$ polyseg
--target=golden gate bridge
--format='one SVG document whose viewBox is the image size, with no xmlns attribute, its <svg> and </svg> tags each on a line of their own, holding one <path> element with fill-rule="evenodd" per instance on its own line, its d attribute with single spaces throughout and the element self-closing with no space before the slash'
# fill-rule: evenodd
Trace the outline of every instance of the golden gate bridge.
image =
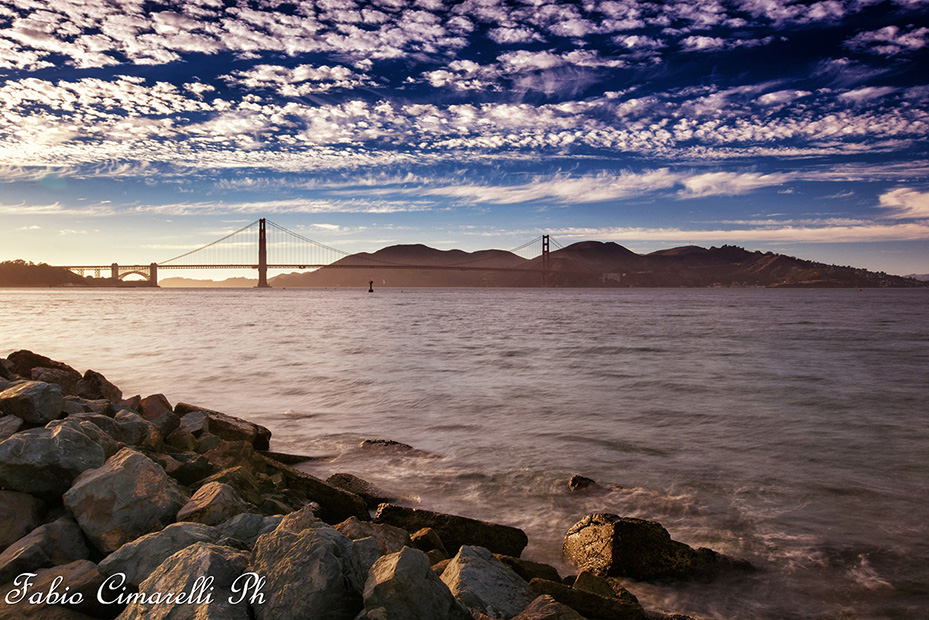
<svg viewBox="0 0 929 620">
<path fill-rule="evenodd" d="M 97 278 L 104 276 L 117 283 L 132 275 L 140 276 L 152 287 L 158 286 L 158 272 L 165 270 L 213 270 L 250 269 L 258 271 L 258 288 L 268 288 L 268 269 L 293 269 L 312 270 L 326 268 L 349 269 L 401 269 L 522 272 L 539 274 L 541 286 L 548 286 L 551 272 L 550 246 L 563 247 L 548 235 L 541 235 L 509 251 L 528 259 L 541 257 L 536 266 L 508 267 L 477 265 L 474 258 L 453 264 L 431 265 L 397 263 L 376 259 L 370 256 L 359 256 L 315 241 L 263 217 L 244 227 L 210 243 L 163 261 L 151 264 L 69 265 L 59 267 L 84 275 L 89 271 Z"/>
</svg>

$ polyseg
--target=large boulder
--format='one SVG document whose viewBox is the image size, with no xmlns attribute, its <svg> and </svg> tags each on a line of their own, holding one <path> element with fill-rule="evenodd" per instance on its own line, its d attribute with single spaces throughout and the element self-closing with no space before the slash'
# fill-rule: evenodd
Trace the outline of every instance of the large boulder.
<svg viewBox="0 0 929 620">
<path fill-rule="evenodd" d="M 172 524 L 161 530 L 145 535 L 125 544 L 100 562 L 98 569 L 105 577 L 121 573 L 125 575 L 127 584 L 138 586 L 153 573 L 157 567 L 174 554 L 196 543 L 216 543 L 223 535 L 219 530 L 205 524 L 184 522 Z"/>
<path fill-rule="evenodd" d="M 22 538 L 8 546 L 0 555 L 0 584 L 6 583 L 23 572 L 33 572 L 37 569 L 64 564 L 77 560 L 87 559 L 90 553 L 80 529 L 72 519 L 66 516 L 38 527 Z"/>
<path fill-rule="evenodd" d="M 122 399 L 122 394 L 121 390 L 106 379 L 101 373 L 91 370 L 87 370 L 77 385 L 78 396 L 87 399 L 105 399 L 110 402 L 116 403 Z"/>
<path fill-rule="evenodd" d="M 160 451 L 163 446 L 163 438 L 159 428 L 138 414 L 128 409 L 123 409 L 115 414 L 113 420 L 118 430 L 118 439 L 127 445 L 138 446 L 155 451 Z"/>
<path fill-rule="evenodd" d="M 413 547 L 409 533 L 402 529 L 385 524 L 374 523 L 360 520 L 355 517 L 351 517 L 333 527 L 353 541 L 371 536 L 375 541 L 381 556 L 399 551 L 405 546 Z"/>
<path fill-rule="evenodd" d="M 0 413 L 17 416 L 26 422 L 32 424 L 44 424 L 57 418 L 61 415 L 64 405 L 64 399 L 61 388 L 57 385 L 36 381 L 26 381 L 14 385 L 0 392 Z"/>
<path fill-rule="evenodd" d="M 540 595 L 535 599 L 521 612 L 516 616 L 512 620 L 584 620 L 584 618 L 573 609 L 556 601 L 555 599 L 548 595 Z"/>
<path fill-rule="evenodd" d="M 202 523 L 209 525 L 216 525 L 223 522 L 236 515 L 249 511 L 249 506 L 242 500 L 231 486 L 218 482 L 209 482 L 198 489 L 187 503 L 180 510 L 177 514 L 177 521 L 190 521 Z"/>
<path fill-rule="evenodd" d="M 82 559 L 58 566 L 36 570 L 29 589 L 30 595 L 38 592 L 45 593 L 53 592 L 65 596 L 64 602 L 51 604 L 47 602 L 32 604 L 27 600 L 16 603 L 24 618 L 33 618 L 37 610 L 50 614 L 55 618 L 67 618 L 67 615 L 57 616 L 63 611 L 70 609 L 99 618 L 112 618 L 122 606 L 109 606 L 101 604 L 97 599 L 97 592 L 104 579 L 91 560 Z"/>
<path fill-rule="evenodd" d="M 114 439 L 100 428 L 100 426 L 88 420 L 77 417 L 69 416 L 68 418 L 53 421 L 45 426 L 49 429 L 57 428 L 62 426 L 69 427 L 85 435 L 100 446 L 104 453 L 105 458 L 110 458 L 125 445 Z"/>
<path fill-rule="evenodd" d="M 77 396 L 77 385 L 82 377 L 78 372 L 44 367 L 36 367 L 31 370 L 30 378 L 33 380 L 58 385 L 64 395 Z"/>
<path fill-rule="evenodd" d="M 68 365 L 34 353 L 28 350 L 20 350 L 10 354 L 7 359 L 11 362 L 15 373 L 22 377 L 29 378 L 33 369 L 37 367 L 50 368 L 60 370 L 79 375 L 78 371 Z"/>
<path fill-rule="evenodd" d="M 606 513 L 594 513 L 587 516 L 570 528 L 563 542 L 564 556 L 579 568 L 596 574 L 647 580 L 691 578 L 711 576 L 721 570 L 728 568 L 748 569 L 751 565 L 744 561 L 731 559 L 707 548 L 694 549 L 683 543 L 672 540 L 668 531 L 657 522 L 633 518 L 628 518 Z"/>
<path fill-rule="evenodd" d="M 247 553 L 227 547 L 206 543 L 196 543 L 176 553 L 158 567 L 139 587 L 139 592 L 145 594 L 144 600 L 130 604 L 119 616 L 119 620 L 250 620 L 249 601 L 254 591 L 242 592 L 249 576 L 243 576 L 247 569 L 249 558 Z M 164 596 L 170 593 L 189 593 L 189 599 L 183 602 L 165 601 Z"/>
<path fill-rule="evenodd" d="M 442 573 L 441 578 L 458 601 L 473 612 L 479 612 L 496 619 L 509 619 L 529 605 L 536 596 L 530 588 L 528 583 L 499 561 L 490 551 L 485 548 L 463 545 Z"/>
<path fill-rule="evenodd" d="M 163 394 L 153 394 L 140 400 L 138 409 L 136 409 L 146 420 L 153 421 L 158 419 L 168 413 L 173 411 L 171 404 Z"/>
<path fill-rule="evenodd" d="M 0 441 L 3 441 L 13 435 L 21 429 L 25 422 L 19 417 L 12 415 L 0 415 Z"/>
<path fill-rule="evenodd" d="M 371 568 L 364 589 L 364 607 L 368 620 L 411 620 L 415 619 L 444 620 L 472 620 L 472 615 L 459 604 L 445 585 L 430 568 L 429 561 L 423 552 L 406 546 L 398 552 L 381 557 Z"/>
<path fill-rule="evenodd" d="M 249 547 L 253 547 L 260 536 L 274 530 L 281 523 L 283 516 L 267 516 L 256 513 L 241 513 L 216 526 L 216 529 L 222 537 L 233 539 L 243 542 Z"/>
<path fill-rule="evenodd" d="M 52 428 L 39 428 L 18 432 L 0 443 L 0 487 L 25 492 L 47 499 L 56 499 L 70 487 L 73 480 L 84 471 L 100 467 L 105 461 L 104 449 L 85 434 L 69 426 L 59 426 Z"/>
<path fill-rule="evenodd" d="M 399 499 L 395 495 L 381 489 L 372 483 L 348 473 L 336 473 L 326 479 L 326 483 L 353 493 L 361 497 L 365 502 L 368 508 L 375 509 L 379 504 L 393 502 Z"/>
<path fill-rule="evenodd" d="M 6 549 L 9 545 L 23 537 L 41 524 L 41 519 L 45 503 L 29 494 L 12 491 L 0 491 L 0 551 Z"/>
<path fill-rule="evenodd" d="M 162 468 L 146 456 L 129 448 L 124 448 L 108 460 L 103 466 L 80 475 L 63 498 L 66 506 L 75 516 L 83 531 L 99 550 L 109 554 L 126 543 L 152 531 L 160 529 L 173 522 L 178 511 L 188 500 L 187 492 L 165 473 Z"/>
<path fill-rule="evenodd" d="M 497 553 L 518 557 L 528 543 L 528 538 L 522 530 L 514 527 L 490 523 L 466 517 L 444 514 L 421 509 L 417 509 L 391 504 L 380 504 L 373 521 L 386 523 L 414 532 L 427 527 L 434 529 L 440 536 L 448 552 L 454 554 L 463 544 L 483 547 Z"/>
<path fill-rule="evenodd" d="M 533 579 L 530 583 L 531 588 L 538 594 L 551 596 L 558 602 L 571 608 L 588 618 L 596 618 L 600 620 L 646 620 L 645 612 L 638 602 L 632 603 L 626 600 L 594 593 L 584 590 L 573 588 L 562 583 L 549 581 L 541 579 Z"/>
<path fill-rule="evenodd" d="M 219 412 L 179 402 L 174 409 L 174 413 L 180 417 L 182 422 L 188 414 L 196 412 L 204 415 L 195 417 L 199 420 L 204 419 L 208 420 L 207 428 L 201 430 L 207 430 L 211 433 L 227 441 L 247 441 L 257 450 L 268 450 L 270 446 L 270 440 L 271 434 L 270 430 L 260 425 Z"/>
</svg>

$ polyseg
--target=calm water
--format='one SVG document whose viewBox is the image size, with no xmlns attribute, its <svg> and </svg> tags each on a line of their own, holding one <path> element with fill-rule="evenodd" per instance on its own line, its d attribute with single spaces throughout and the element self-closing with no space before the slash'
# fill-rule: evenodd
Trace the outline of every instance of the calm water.
<svg viewBox="0 0 929 620">
<path fill-rule="evenodd" d="M 0 291 L 0 356 L 25 347 L 84 369 L 100 370 L 128 395 L 164 392 L 172 402 L 192 402 L 255 420 L 273 429 L 275 449 L 334 457 L 307 470 L 322 476 L 339 471 L 356 473 L 427 507 L 517 525 L 527 530 L 532 543 L 523 556 L 559 565 L 563 532 L 589 511 L 607 511 L 661 521 L 676 539 L 750 559 L 763 570 L 751 576 L 682 586 L 629 585 L 647 606 L 712 618 L 925 618 L 929 612 L 929 323 L 926 311 L 929 291 L 647 290 L 380 290 L 376 292 L 311 290 L 7 290 Z M 401 456 L 357 449 L 363 438 L 388 438 L 408 443 L 432 455 Z M 571 494 L 565 483 L 574 472 L 598 479 L 606 488 L 593 493 Z"/>
</svg>

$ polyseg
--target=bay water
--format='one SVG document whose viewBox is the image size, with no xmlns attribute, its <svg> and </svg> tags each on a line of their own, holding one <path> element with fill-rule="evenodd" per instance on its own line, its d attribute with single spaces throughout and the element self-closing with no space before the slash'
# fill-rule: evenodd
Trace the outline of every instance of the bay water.
<svg viewBox="0 0 929 620">
<path fill-rule="evenodd" d="M 522 527 L 531 540 L 522 557 L 555 564 L 564 575 L 572 572 L 559 553 L 564 531 L 590 511 L 659 520 L 677 540 L 748 559 L 760 570 L 707 583 L 627 584 L 647 607 L 705 618 L 929 618 L 929 290 L 613 289 L 407 289 L 356 290 L 0 289 L 0 356 L 24 348 L 106 376 L 128 395 L 157 393 L 252 420 L 272 429 L 274 450 L 328 457 L 301 467 L 315 476 L 352 472 L 420 506 Z M 390 439 L 414 446 L 413 452 L 361 448 L 363 439 Z M 573 473 L 594 478 L 598 487 L 578 492 L 567 487 Z"/>
</svg>

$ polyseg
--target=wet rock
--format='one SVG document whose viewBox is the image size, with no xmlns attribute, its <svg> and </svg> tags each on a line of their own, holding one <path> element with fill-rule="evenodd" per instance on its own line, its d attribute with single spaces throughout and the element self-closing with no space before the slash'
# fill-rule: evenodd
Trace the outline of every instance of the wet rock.
<svg viewBox="0 0 929 620">
<path fill-rule="evenodd" d="M 586 570 L 580 572 L 574 581 L 572 587 L 576 590 L 588 592 L 609 598 L 616 598 L 631 606 L 639 606 L 640 604 L 636 597 L 632 593 L 626 589 L 614 578 L 600 577 Z"/>
<path fill-rule="evenodd" d="M 397 501 L 397 497 L 369 482 L 351 474 L 345 473 L 336 473 L 325 480 L 328 484 L 338 487 L 362 497 L 369 509 L 374 509 L 381 503 Z"/>
<path fill-rule="evenodd" d="M 447 550 L 455 554 L 462 545 L 470 545 L 484 547 L 496 553 L 518 557 L 528 543 L 527 535 L 518 528 L 486 522 L 466 517 L 445 514 L 419 509 L 415 509 L 392 504 L 383 504 L 378 507 L 374 522 L 387 523 L 414 532 L 425 527 L 433 528 L 440 536 Z"/>
<path fill-rule="evenodd" d="M 398 552 L 381 557 L 371 568 L 364 589 L 364 607 L 368 620 L 410 620 L 414 619 L 447 620 L 472 620 L 472 615 L 459 604 L 445 585 L 430 568 L 428 560 L 423 552 L 407 547 Z"/>
<path fill-rule="evenodd" d="M 597 486 L 597 482 L 590 478 L 579 475 L 573 475 L 568 482 L 568 486 L 571 491 L 578 491 L 592 488 Z"/>
<path fill-rule="evenodd" d="M 131 603 L 118 618 L 122 620 L 250 620 L 248 599 L 239 590 L 245 583 L 238 578 L 248 569 L 249 555 L 245 552 L 209 543 L 196 543 L 176 553 L 156 569 L 139 587 L 139 591 L 149 594 L 191 592 L 190 600 L 182 603 L 168 603 L 150 598 L 148 602 Z M 213 579 L 210 584 L 213 590 L 198 587 L 198 583 L 209 577 Z M 199 590 L 204 596 L 196 596 Z"/>
<path fill-rule="evenodd" d="M 289 465 L 294 465 L 306 462 L 317 460 L 317 457 L 304 455 L 300 455 L 264 450 L 262 454 L 281 463 Z"/>
<path fill-rule="evenodd" d="M 214 543 L 225 535 L 221 530 L 201 523 L 185 523 L 173 523 L 162 530 L 145 535 L 125 544 L 102 560 L 98 568 L 99 572 L 105 576 L 109 576 L 119 573 L 125 574 L 127 583 L 136 586 L 142 583 L 157 567 L 174 554 L 194 544 L 203 542 Z"/>
<path fill-rule="evenodd" d="M 152 421 L 162 417 L 166 413 L 174 412 L 171 404 L 163 394 L 154 394 L 140 400 L 139 409 L 136 409 L 142 416 L 145 420 Z"/>
<path fill-rule="evenodd" d="M 42 517 L 45 506 L 44 502 L 26 493 L 0 490 L 0 552 L 14 542 L 20 539 L 41 525 Z"/>
<path fill-rule="evenodd" d="M 555 599 L 548 595 L 541 595 L 536 598 L 521 612 L 512 619 L 515 620 L 585 620 L 582 616 L 568 606 L 558 603 Z"/>
<path fill-rule="evenodd" d="M 64 395 L 68 395 L 77 396 L 77 386 L 82 377 L 78 372 L 44 367 L 37 367 L 32 369 L 29 377 L 33 380 L 58 385 Z"/>
<path fill-rule="evenodd" d="M 87 370 L 78 384 L 77 388 L 79 396 L 86 399 L 104 399 L 110 402 L 119 402 L 122 398 L 122 394 L 120 390 L 106 379 L 101 373 L 91 370 Z"/>
<path fill-rule="evenodd" d="M 28 350 L 19 350 L 9 355 L 7 359 L 12 363 L 13 372 L 22 377 L 27 378 L 31 377 L 31 370 L 37 367 L 51 368 L 77 374 L 81 374 L 68 365 L 34 353 Z"/>
<path fill-rule="evenodd" d="M 564 539 L 563 550 L 565 557 L 580 568 L 601 575 L 625 577 L 642 580 L 693 578 L 711 576 L 721 570 L 732 568 L 750 568 L 749 564 L 743 561 L 734 560 L 706 548 L 694 549 L 685 544 L 672 540 L 669 533 L 659 523 L 640 519 L 622 517 L 605 513 L 596 513 L 587 516 L 570 528 Z"/>
<path fill-rule="evenodd" d="M 65 505 L 75 516 L 83 531 L 98 549 L 105 553 L 111 553 L 128 542 L 173 522 L 178 511 L 189 500 L 186 491 L 167 475 L 161 467 L 144 455 L 129 448 L 123 448 L 101 467 L 81 474 L 63 497 Z"/>
<path fill-rule="evenodd" d="M 458 601 L 473 612 L 479 612 L 496 619 L 507 619 L 513 617 L 530 604 L 536 595 L 529 587 L 528 583 L 494 557 L 489 550 L 479 547 L 463 545 L 442 573 L 441 578 Z"/>
<path fill-rule="evenodd" d="M 433 550 L 441 551 L 448 558 L 448 553 L 439 535 L 434 529 L 426 527 L 420 529 L 413 533 L 410 537 L 413 547 L 426 552 Z"/>
<path fill-rule="evenodd" d="M 0 583 L 7 583 L 22 572 L 33 572 L 37 569 L 64 564 L 77 560 L 87 559 L 90 553 L 80 529 L 72 519 L 66 516 L 47 524 L 42 525 L 9 546 L 0 555 Z"/>
<path fill-rule="evenodd" d="M 632 604 L 616 598 L 603 596 L 585 591 L 576 589 L 561 583 L 538 579 L 534 579 L 530 582 L 530 586 L 537 594 L 550 596 L 558 602 L 575 610 L 585 617 L 603 620 L 645 620 L 645 612 L 639 604 Z"/>
<path fill-rule="evenodd" d="M 267 516 L 255 513 L 241 513 L 216 526 L 222 537 L 231 538 L 244 542 L 251 549 L 259 537 L 264 534 L 273 531 L 282 522 L 283 516 Z"/>
<path fill-rule="evenodd" d="M 336 530 L 353 540 L 369 537 L 372 537 L 375 541 L 380 555 L 385 555 L 397 552 L 405 546 L 412 546 L 409 534 L 405 530 L 385 524 L 379 524 L 366 521 L 361 521 L 355 517 L 350 518 L 334 526 Z"/>
<path fill-rule="evenodd" d="M 3 441 L 17 432 L 21 429 L 24 423 L 22 419 L 13 415 L 2 415 L 0 418 L 0 441 Z"/>
<path fill-rule="evenodd" d="M 116 423 L 111 417 L 101 414 L 87 411 L 73 414 L 69 414 L 68 419 L 76 419 L 83 422 L 89 422 L 95 425 L 102 431 L 115 440 L 120 441 L 120 433 L 119 428 Z"/>
<path fill-rule="evenodd" d="M 527 582 L 535 578 L 541 578 L 556 581 L 561 581 L 561 578 L 555 568 L 546 564 L 525 560 L 518 558 L 501 554 L 495 554 L 495 557 Z"/>
<path fill-rule="evenodd" d="M 404 456 L 434 459 L 440 458 L 436 455 L 413 447 L 407 444 L 392 440 L 378 439 L 367 439 L 360 442 L 358 448 L 364 450 L 374 450 L 389 454 L 391 453 Z"/>
<path fill-rule="evenodd" d="M 38 381 L 26 381 L 15 385 L 0 392 L 0 413 L 7 415 L 14 415 L 31 424 L 43 424 L 56 419 L 61 415 L 64 405 L 64 398 L 59 386 Z"/>
<path fill-rule="evenodd" d="M 105 460 L 103 449 L 85 434 L 69 426 L 60 426 L 56 428 L 39 428 L 19 432 L 0 443 L 0 486 L 10 490 L 22 491 L 47 499 L 55 499 L 70 487 L 71 483 L 81 472 L 102 466 Z"/>
<path fill-rule="evenodd" d="M 249 506 L 242 500 L 231 486 L 218 482 L 209 482 L 201 487 L 181 509 L 177 514 L 177 521 L 189 521 L 203 523 L 209 525 L 217 525 L 236 515 L 249 511 Z"/>
<path fill-rule="evenodd" d="M 174 412 L 183 420 L 190 412 L 204 412 L 208 418 L 209 432 L 227 441 L 247 441 L 257 450 L 269 450 L 271 432 L 265 427 L 215 411 L 179 402 L 175 407 Z"/>
</svg>

